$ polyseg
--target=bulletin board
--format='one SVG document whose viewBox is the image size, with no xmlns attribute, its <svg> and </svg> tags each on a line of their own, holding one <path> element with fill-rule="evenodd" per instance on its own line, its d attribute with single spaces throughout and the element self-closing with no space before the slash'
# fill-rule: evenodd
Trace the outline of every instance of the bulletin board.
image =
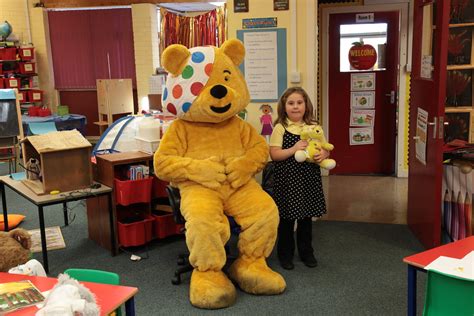
<svg viewBox="0 0 474 316">
<path fill-rule="evenodd" d="M 245 59 L 240 68 L 243 73 L 249 89 L 251 101 L 255 103 L 268 102 L 276 102 L 287 88 L 287 60 L 286 29 L 263 29 L 259 30 L 237 30 L 237 38 L 243 42 L 246 50 L 246 54 Z"/>
</svg>

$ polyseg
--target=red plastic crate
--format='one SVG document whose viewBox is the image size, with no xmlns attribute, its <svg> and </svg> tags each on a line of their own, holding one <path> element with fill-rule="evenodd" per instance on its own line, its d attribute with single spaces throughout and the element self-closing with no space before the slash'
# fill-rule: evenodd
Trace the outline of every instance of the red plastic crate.
<svg viewBox="0 0 474 316">
<path fill-rule="evenodd" d="M 154 219 L 149 217 L 140 221 L 129 223 L 118 222 L 118 234 L 120 246 L 121 245 L 125 247 L 135 246 L 139 246 L 144 244 L 150 241 L 154 237 L 152 235 Z"/>
<path fill-rule="evenodd" d="M 162 211 L 154 211 L 152 215 L 154 219 L 154 236 L 161 239 L 173 235 L 180 234 L 184 232 L 184 225 L 176 224 L 173 217 L 173 214 L 168 212 Z"/>
<path fill-rule="evenodd" d="M 153 198 L 157 198 L 168 197 L 167 193 L 166 192 L 166 186 L 170 183 L 159 179 L 155 176 L 153 176 L 152 194 Z"/>
<path fill-rule="evenodd" d="M 42 101 L 42 93 L 44 93 L 40 90 L 32 89 L 30 90 L 28 90 L 28 101 L 31 102 L 37 102 Z"/>
<path fill-rule="evenodd" d="M 152 177 L 136 180 L 120 180 L 116 178 L 114 180 L 115 193 L 116 199 L 116 203 L 122 205 L 126 206 L 135 203 L 149 203 L 151 200 Z"/>
<path fill-rule="evenodd" d="M 19 70 L 21 74 L 29 74 L 36 73 L 36 64 L 33 62 L 20 62 L 19 65 Z"/>
<path fill-rule="evenodd" d="M 38 112 L 40 108 L 39 106 L 30 106 L 28 109 L 28 115 L 31 116 L 38 116 Z"/>
<path fill-rule="evenodd" d="M 0 77 L 0 89 L 4 88 L 4 79 Z"/>
<path fill-rule="evenodd" d="M 4 80 L 5 88 L 19 88 L 20 86 L 20 79 L 18 78 L 5 78 Z"/>
<path fill-rule="evenodd" d="M 19 48 L 18 51 L 19 55 L 21 60 L 33 60 L 34 58 L 34 48 L 32 47 L 28 47 L 30 48 Z"/>
<path fill-rule="evenodd" d="M 38 111 L 38 116 L 43 117 L 49 116 L 52 115 L 51 110 L 49 108 L 45 107 L 41 107 Z"/>
<path fill-rule="evenodd" d="M 8 48 L 0 48 L 0 60 L 16 60 L 17 47 L 10 47 Z"/>
<path fill-rule="evenodd" d="M 19 102 L 22 103 L 28 102 L 27 101 L 27 95 L 26 91 L 18 91 L 17 97 Z"/>
</svg>

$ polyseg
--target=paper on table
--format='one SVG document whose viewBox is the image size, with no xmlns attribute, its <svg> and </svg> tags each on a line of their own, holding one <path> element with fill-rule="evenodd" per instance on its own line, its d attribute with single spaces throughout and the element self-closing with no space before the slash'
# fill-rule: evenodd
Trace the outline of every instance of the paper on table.
<svg viewBox="0 0 474 316">
<path fill-rule="evenodd" d="M 435 270 L 447 274 L 457 276 L 462 278 L 474 280 L 474 251 L 472 251 L 462 259 L 458 259 L 449 257 L 441 256 L 435 260 L 425 267 L 426 270 Z"/>
<path fill-rule="evenodd" d="M 16 180 L 21 180 L 26 179 L 26 173 L 24 172 L 16 172 L 18 173 L 14 173 L 10 174 L 11 179 Z"/>
</svg>

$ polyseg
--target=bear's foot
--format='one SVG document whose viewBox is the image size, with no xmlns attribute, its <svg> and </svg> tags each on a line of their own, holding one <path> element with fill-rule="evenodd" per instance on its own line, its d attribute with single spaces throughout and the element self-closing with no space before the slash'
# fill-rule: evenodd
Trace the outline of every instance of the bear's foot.
<svg viewBox="0 0 474 316">
<path fill-rule="evenodd" d="M 302 150 L 299 150 L 295 152 L 294 156 L 296 161 L 299 162 L 304 162 L 308 157 L 306 151 Z"/>
<path fill-rule="evenodd" d="M 268 295 L 280 294 L 286 289 L 286 283 L 282 276 L 269 268 L 266 263 L 265 258 L 262 257 L 257 259 L 240 257 L 234 261 L 234 262 L 229 269 L 229 277 L 236 282 L 243 291 L 253 294 Z"/>
<path fill-rule="evenodd" d="M 333 169 L 336 165 L 336 161 L 333 159 L 325 159 L 320 163 L 320 167 L 321 167 L 325 169 L 329 170 Z"/>
<path fill-rule="evenodd" d="M 230 306 L 235 302 L 236 292 L 234 285 L 232 283 L 222 271 L 209 271 L 201 272 L 194 268 L 191 278 L 190 285 L 190 300 L 192 305 L 199 308 L 208 309 L 215 309 L 224 308 Z"/>
</svg>

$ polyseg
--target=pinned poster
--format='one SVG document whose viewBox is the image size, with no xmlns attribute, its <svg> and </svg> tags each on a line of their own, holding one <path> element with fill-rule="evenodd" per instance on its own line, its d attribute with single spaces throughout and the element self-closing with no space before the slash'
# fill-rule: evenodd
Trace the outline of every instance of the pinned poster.
<svg viewBox="0 0 474 316">
<path fill-rule="evenodd" d="M 350 122 L 350 126 L 355 127 L 373 127 L 374 125 L 375 114 L 375 110 L 374 110 L 373 110 L 351 109 Z"/>
<path fill-rule="evenodd" d="M 427 137 L 428 113 L 428 112 L 419 107 L 418 109 L 417 118 L 416 132 L 415 143 L 416 141 L 415 148 L 415 156 L 422 164 L 426 165 L 426 159 Z"/>
<path fill-rule="evenodd" d="M 349 128 L 350 145 L 363 145 L 372 144 L 374 143 L 373 132 L 373 128 L 372 127 L 368 128 Z"/>
</svg>

